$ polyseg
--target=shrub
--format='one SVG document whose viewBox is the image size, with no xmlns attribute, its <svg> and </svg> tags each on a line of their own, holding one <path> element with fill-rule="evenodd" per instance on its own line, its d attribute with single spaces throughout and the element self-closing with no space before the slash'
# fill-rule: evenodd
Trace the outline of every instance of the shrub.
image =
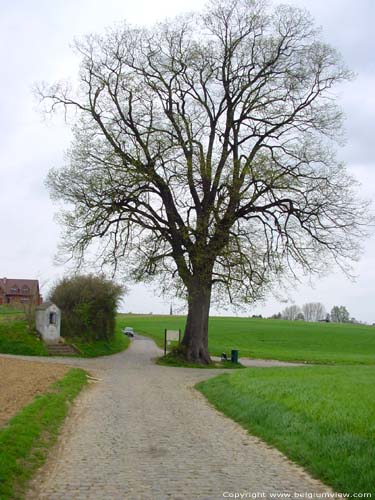
<svg viewBox="0 0 375 500">
<path fill-rule="evenodd" d="M 116 309 L 119 301 L 124 291 L 122 287 L 110 280 L 104 278 L 91 275 L 81 275 L 73 277 L 64 278 L 57 283 L 50 294 L 50 300 L 56 304 L 62 311 L 62 317 L 61 332 L 64 337 L 78 337 L 85 340 L 108 340 L 113 337 L 114 333 Z"/>
</svg>

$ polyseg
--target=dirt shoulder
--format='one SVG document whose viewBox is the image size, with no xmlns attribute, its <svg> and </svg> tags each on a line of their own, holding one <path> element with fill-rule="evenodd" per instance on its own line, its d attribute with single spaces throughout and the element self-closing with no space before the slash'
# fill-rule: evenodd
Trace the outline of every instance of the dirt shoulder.
<svg viewBox="0 0 375 500">
<path fill-rule="evenodd" d="M 39 362 L 14 359 L 0 358 L 0 427 L 4 425 L 6 421 L 18 412 L 23 407 L 32 401 L 35 396 L 46 391 L 53 382 L 63 377 L 70 368 L 61 364 L 43 363 Z"/>
</svg>

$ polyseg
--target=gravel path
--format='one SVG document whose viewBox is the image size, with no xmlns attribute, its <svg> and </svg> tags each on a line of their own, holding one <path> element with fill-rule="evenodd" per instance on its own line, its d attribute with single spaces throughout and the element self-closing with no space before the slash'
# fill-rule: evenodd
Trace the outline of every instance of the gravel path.
<svg viewBox="0 0 375 500">
<path fill-rule="evenodd" d="M 35 478 L 27 498 L 31 500 L 43 499 L 54 500 L 150 500 L 179 499 L 189 500 L 230 498 L 230 494 L 247 493 L 249 498 L 258 492 L 258 498 L 269 498 L 269 492 L 322 492 L 331 490 L 312 478 L 277 451 L 251 436 L 237 424 L 216 412 L 193 387 L 198 381 L 219 374 L 220 370 L 207 370 L 161 367 L 151 362 L 160 352 L 152 341 L 138 337 L 125 353 L 93 360 L 63 359 L 64 364 L 84 367 L 100 380 L 92 383 L 78 398 L 65 424 L 58 443 L 46 465 Z"/>
</svg>

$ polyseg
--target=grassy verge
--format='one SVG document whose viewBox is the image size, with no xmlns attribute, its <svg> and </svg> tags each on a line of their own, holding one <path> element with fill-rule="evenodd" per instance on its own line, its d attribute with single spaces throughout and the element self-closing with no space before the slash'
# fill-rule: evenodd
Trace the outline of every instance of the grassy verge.
<svg viewBox="0 0 375 500">
<path fill-rule="evenodd" d="M 45 461 L 49 449 L 56 440 L 59 429 L 67 413 L 71 401 L 75 398 L 86 382 L 86 374 L 83 370 L 71 369 L 64 378 L 54 384 L 51 391 L 43 395 L 36 397 L 32 403 L 24 408 L 8 422 L 6 426 L 0 429 L 0 499 L 22 499 L 28 481 L 36 470 Z"/>
<path fill-rule="evenodd" d="M 7 315 L 8 317 L 0 316 L 0 353 L 20 355 L 41 356 L 47 356 L 48 353 L 44 343 L 35 335 L 30 332 L 26 321 L 18 318 L 14 318 Z M 71 343 L 77 346 L 81 353 L 80 356 L 87 357 L 94 357 L 114 354 L 125 350 L 129 344 L 129 338 L 123 334 L 119 325 L 117 323 L 114 336 L 110 341 L 100 340 L 86 342 L 81 339 L 67 339 L 67 343 Z"/>
<path fill-rule="evenodd" d="M 81 353 L 80 356 L 87 357 L 95 357 L 109 355 L 114 354 L 120 352 L 124 350 L 128 347 L 130 342 L 129 338 L 122 333 L 120 327 L 117 325 L 115 330 L 114 337 L 108 341 L 102 340 L 98 340 L 90 342 L 86 342 L 81 339 L 69 339 L 69 343 L 71 343 L 78 347 Z"/>
<path fill-rule="evenodd" d="M 229 317 L 209 317 L 209 348 L 211 355 L 220 356 L 222 352 L 230 353 L 231 349 L 238 349 L 241 357 L 245 357 L 282 360 L 287 361 L 304 361 L 312 363 L 329 364 L 375 364 L 375 327 L 362 325 L 325 323 L 309 323 L 301 321 L 290 321 Z M 118 323 L 124 326 L 132 326 L 136 332 L 152 337 L 159 347 L 163 347 L 164 329 L 179 329 L 183 332 L 186 320 L 185 316 L 131 315 L 118 315 Z"/>
<path fill-rule="evenodd" d="M 16 307 L 9 305 L 0 305 L 0 317 L 5 315 L 16 316 L 24 315 L 24 312 Z"/>
<path fill-rule="evenodd" d="M 233 363 L 230 361 L 217 361 L 210 365 L 205 365 L 193 363 L 189 363 L 179 356 L 177 356 L 172 352 L 166 355 L 159 358 L 155 363 L 162 366 L 179 367 L 189 368 L 210 369 L 240 369 L 245 367 L 239 363 Z"/>
<path fill-rule="evenodd" d="M 375 382 L 375 368 L 363 366 L 346 366 L 344 367 L 318 367 L 250 369 L 231 374 L 226 374 L 198 384 L 197 387 L 217 409 L 241 424 L 252 433 L 279 449 L 294 461 L 305 467 L 308 471 L 339 492 L 355 493 L 366 492 L 375 494 L 375 394 L 373 389 Z"/>
<path fill-rule="evenodd" d="M 30 332 L 26 321 L 19 319 L 1 318 L 0 325 L 0 352 L 10 354 L 43 356 L 47 355 L 47 351 L 43 342 L 37 338 L 34 334 Z"/>
</svg>

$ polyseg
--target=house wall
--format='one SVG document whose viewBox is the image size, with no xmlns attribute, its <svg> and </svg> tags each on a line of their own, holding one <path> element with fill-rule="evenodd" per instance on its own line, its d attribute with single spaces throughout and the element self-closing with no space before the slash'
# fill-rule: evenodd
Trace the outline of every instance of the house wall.
<svg viewBox="0 0 375 500">
<path fill-rule="evenodd" d="M 32 304 L 36 306 L 41 304 L 41 300 L 38 298 L 34 296 L 28 295 L 7 295 L 3 294 L 2 296 L 0 293 L 0 304 L 22 305 L 28 304 Z"/>
<path fill-rule="evenodd" d="M 27 280 L 0 278 L 0 303 L 3 304 L 15 304 L 13 305 L 31 304 L 36 306 L 42 304 L 42 298 L 39 291 L 39 284 L 37 280 Z"/>
<path fill-rule="evenodd" d="M 22 305 L 26 303 L 29 303 L 33 301 L 33 298 L 29 296 L 16 296 L 8 295 L 6 298 L 6 303 L 13 305 L 21 304 Z"/>
</svg>

